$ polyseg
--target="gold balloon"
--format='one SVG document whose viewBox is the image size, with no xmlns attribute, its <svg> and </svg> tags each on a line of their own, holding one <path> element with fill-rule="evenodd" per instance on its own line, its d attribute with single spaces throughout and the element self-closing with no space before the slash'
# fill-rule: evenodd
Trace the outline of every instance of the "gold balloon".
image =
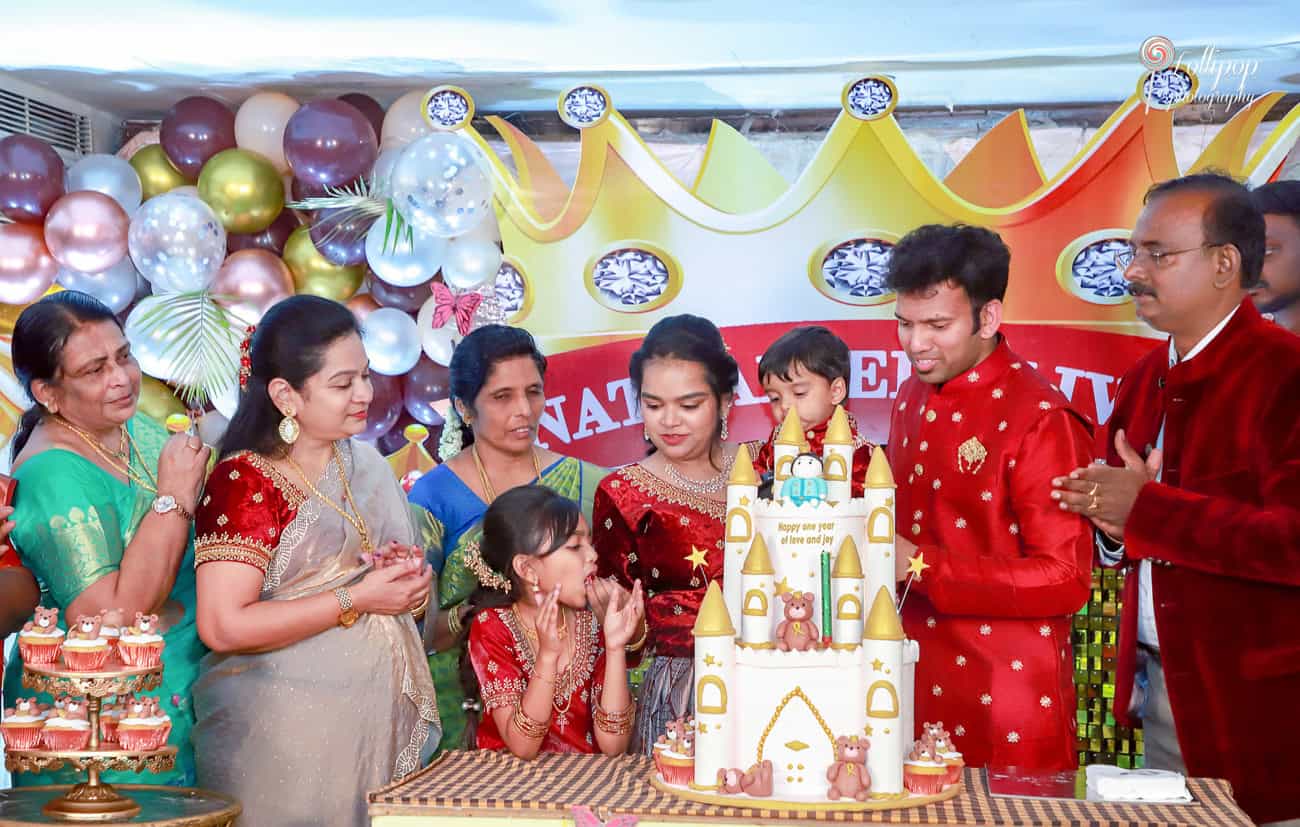
<svg viewBox="0 0 1300 827">
<path fill-rule="evenodd" d="M 181 400 L 177 398 L 166 384 L 152 377 L 144 376 L 142 380 L 140 394 L 137 405 L 138 410 L 162 424 L 170 414 L 187 414 L 186 408 Z"/>
<path fill-rule="evenodd" d="M 131 156 L 129 162 L 139 175 L 142 184 L 143 198 L 148 199 L 176 188 L 191 183 L 175 168 L 167 157 L 160 144 L 152 144 L 141 149 Z"/>
<path fill-rule="evenodd" d="M 291 233 L 284 248 L 283 259 L 289 268 L 293 278 L 296 293 L 315 295 L 343 303 L 360 289 L 366 271 L 365 264 L 350 266 L 339 266 L 324 258 L 312 243 L 307 226 L 301 226 Z"/>
<path fill-rule="evenodd" d="M 260 232 L 270 226 L 284 207 L 284 191 L 280 177 L 270 162 L 258 154 L 243 149 L 227 149 L 216 154 L 204 164 L 198 180 L 199 197 L 212 208 L 227 231 L 238 234 L 248 234 Z"/>
</svg>

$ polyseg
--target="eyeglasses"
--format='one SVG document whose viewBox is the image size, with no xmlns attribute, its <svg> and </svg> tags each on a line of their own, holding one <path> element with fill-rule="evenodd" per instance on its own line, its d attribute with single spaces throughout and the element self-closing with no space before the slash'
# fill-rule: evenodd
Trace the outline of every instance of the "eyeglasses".
<svg viewBox="0 0 1300 827">
<path fill-rule="evenodd" d="M 1195 247 L 1171 251 L 1153 251 L 1135 248 L 1131 244 L 1115 254 L 1114 261 L 1121 270 L 1126 270 L 1135 263 L 1141 264 L 1145 268 L 1148 264 L 1154 268 L 1162 268 L 1173 257 L 1184 253 L 1201 250 L 1224 245 L 1224 243 L 1204 243 Z"/>
</svg>

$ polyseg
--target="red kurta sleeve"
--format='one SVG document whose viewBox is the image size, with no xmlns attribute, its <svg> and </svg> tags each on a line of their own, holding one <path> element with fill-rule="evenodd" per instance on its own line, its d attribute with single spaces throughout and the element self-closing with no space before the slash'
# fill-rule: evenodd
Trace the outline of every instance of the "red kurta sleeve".
<svg viewBox="0 0 1300 827">
<path fill-rule="evenodd" d="M 593 504 L 593 544 L 598 556 L 597 564 L 599 576 L 606 577 L 613 576 L 626 588 L 631 588 L 636 577 L 634 551 L 636 544 L 632 530 L 628 525 L 617 503 L 603 482 L 595 492 Z"/>
<path fill-rule="evenodd" d="M 195 560 L 197 565 L 217 561 L 245 563 L 265 573 L 279 543 L 281 530 L 292 520 L 298 504 L 286 498 L 287 484 L 271 475 L 265 461 L 248 454 L 236 454 L 222 460 L 213 470 L 196 514 Z"/>
<path fill-rule="evenodd" d="M 931 567 L 914 586 L 925 593 L 936 608 L 947 614 L 998 617 L 1041 617 L 1073 614 L 1086 600 L 1091 577 L 1092 534 L 1086 520 L 1061 510 L 1050 497 L 1050 479 L 1091 462 L 1091 439 L 1084 424 L 1068 410 L 1056 409 L 1040 417 L 1023 438 L 1010 479 L 1010 500 L 1017 512 L 1009 517 L 1015 521 L 1019 536 L 1007 535 L 1007 544 L 1020 543 L 1019 556 L 986 554 L 984 549 L 950 545 L 946 548 L 930 545 L 919 547 Z"/>
<path fill-rule="evenodd" d="M 1295 418 L 1300 405 L 1300 395 L 1288 406 L 1274 406 L 1271 411 L 1280 415 L 1285 411 L 1286 422 L 1255 421 L 1250 427 L 1273 433 L 1289 433 L 1280 454 L 1256 465 L 1262 472 L 1252 469 L 1225 473 L 1216 480 L 1200 482 L 1203 487 L 1213 487 L 1214 493 L 1199 493 L 1155 482 L 1147 483 L 1141 490 L 1123 532 L 1129 559 L 1156 558 L 1205 573 L 1300 587 L 1300 421 Z M 1256 502 L 1238 499 L 1250 486 L 1240 484 L 1255 473 L 1263 473 Z M 1117 455 L 1110 463 L 1120 464 Z"/>
</svg>

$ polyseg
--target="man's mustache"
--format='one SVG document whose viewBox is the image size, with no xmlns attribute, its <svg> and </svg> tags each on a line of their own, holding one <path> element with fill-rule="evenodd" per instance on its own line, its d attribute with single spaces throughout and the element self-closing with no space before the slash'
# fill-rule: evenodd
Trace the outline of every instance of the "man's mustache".
<svg viewBox="0 0 1300 827">
<path fill-rule="evenodd" d="M 1126 288 L 1130 296 L 1134 297 L 1145 296 L 1156 297 L 1156 292 L 1151 286 L 1129 281 Z"/>
</svg>

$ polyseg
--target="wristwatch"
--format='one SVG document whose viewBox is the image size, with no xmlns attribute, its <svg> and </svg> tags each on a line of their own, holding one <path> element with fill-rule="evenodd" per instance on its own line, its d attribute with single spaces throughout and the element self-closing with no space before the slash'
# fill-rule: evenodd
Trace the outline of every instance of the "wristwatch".
<svg viewBox="0 0 1300 827">
<path fill-rule="evenodd" d="M 349 590 L 345 587 L 339 587 L 332 591 L 339 604 L 340 610 L 338 618 L 338 624 L 344 628 L 349 628 L 355 624 L 359 618 L 359 613 L 355 610 Z"/>
<path fill-rule="evenodd" d="M 173 496 L 164 494 L 160 494 L 153 500 L 152 509 L 155 513 L 160 514 L 176 513 L 187 521 L 193 521 L 194 517 L 190 512 L 181 506 Z"/>
</svg>

